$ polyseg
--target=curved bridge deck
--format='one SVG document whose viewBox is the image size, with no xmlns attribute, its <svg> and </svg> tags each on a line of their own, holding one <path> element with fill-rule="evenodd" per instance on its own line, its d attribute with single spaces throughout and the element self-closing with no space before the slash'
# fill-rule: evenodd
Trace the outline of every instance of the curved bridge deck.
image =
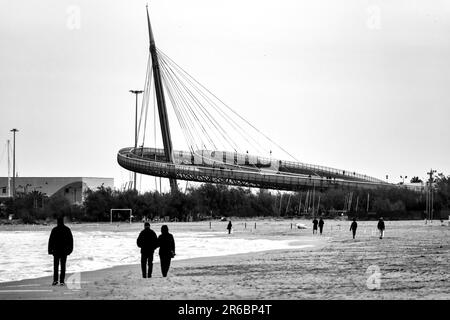
<svg viewBox="0 0 450 320">
<path fill-rule="evenodd" d="M 338 175 L 340 170 L 334 169 L 332 176 L 329 171 L 322 176 L 317 176 L 302 174 L 279 171 L 261 170 L 242 168 L 232 168 L 224 166 L 218 167 L 179 163 L 172 164 L 164 161 L 164 151 L 160 149 L 147 148 L 135 150 L 134 148 L 122 148 L 117 155 L 117 161 L 124 168 L 131 171 L 147 175 L 191 181 L 216 183 L 248 187 L 294 191 L 313 188 L 325 189 L 338 186 L 343 187 L 373 189 L 378 187 L 395 186 L 367 176 L 367 180 L 363 180 L 361 175 L 352 179 L 348 174 Z M 320 172 L 317 168 L 313 168 L 316 173 Z M 301 167 L 302 163 L 297 166 Z"/>
</svg>

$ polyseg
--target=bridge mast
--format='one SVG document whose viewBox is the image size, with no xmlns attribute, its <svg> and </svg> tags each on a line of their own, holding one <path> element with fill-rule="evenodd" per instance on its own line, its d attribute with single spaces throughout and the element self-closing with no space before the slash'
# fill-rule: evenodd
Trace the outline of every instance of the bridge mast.
<svg viewBox="0 0 450 320">
<path fill-rule="evenodd" d="M 160 69 L 156 47 L 151 27 L 149 15 L 148 6 L 146 7 L 147 13 L 148 29 L 149 33 L 150 43 L 150 52 L 152 60 L 152 66 L 155 86 L 155 90 L 161 127 L 162 137 L 166 161 L 170 163 L 174 163 L 173 158 L 173 151 L 170 130 L 166 106 L 163 88 L 161 78 Z M 171 190 L 172 192 L 178 190 L 176 179 L 172 178 L 169 178 Z"/>
</svg>

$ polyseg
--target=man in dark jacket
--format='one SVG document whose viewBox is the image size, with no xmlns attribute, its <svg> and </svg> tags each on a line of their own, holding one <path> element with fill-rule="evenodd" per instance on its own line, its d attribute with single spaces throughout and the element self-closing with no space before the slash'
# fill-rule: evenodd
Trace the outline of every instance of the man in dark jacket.
<svg viewBox="0 0 450 320">
<path fill-rule="evenodd" d="M 169 232 L 167 225 L 163 225 L 161 228 L 161 234 L 158 238 L 159 252 L 161 268 L 162 273 L 163 277 L 167 277 L 167 274 L 170 267 L 171 258 L 174 258 L 175 254 L 175 242 L 173 236 Z"/>
<path fill-rule="evenodd" d="M 230 234 L 231 233 L 232 225 L 231 221 L 230 220 L 227 226 L 228 234 Z"/>
<path fill-rule="evenodd" d="M 350 227 L 350 231 L 352 231 L 353 237 L 354 240 L 355 238 L 357 227 L 357 225 L 356 218 L 353 218 L 353 222 L 352 222 Z"/>
<path fill-rule="evenodd" d="M 381 219 L 379 219 L 377 227 L 380 233 L 380 239 L 382 239 L 384 235 L 385 225 L 385 224 L 382 217 L 379 218 Z"/>
<path fill-rule="evenodd" d="M 59 279 L 60 285 L 65 285 L 65 276 L 67 256 L 71 254 L 73 250 L 73 237 L 70 228 L 64 225 L 64 218 L 60 216 L 57 220 L 57 226 L 52 229 L 49 240 L 48 245 L 48 254 L 53 255 L 54 259 L 54 268 L 53 281 L 52 285 L 58 285 L 58 275 L 59 263 L 61 263 L 61 271 Z"/>
<path fill-rule="evenodd" d="M 320 218 L 318 223 L 319 227 L 320 235 L 322 235 L 323 230 L 324 222 L 322 218 Z"/>
<path fill-rule="evenodd" d="M 153 257 L 154 251 L 157 247 L 157 242 L 158 240 L 155 232 L 150 229 L 150 223 L 146 222 L 144 224 L 144 229 L 140 233 L 137 240 L 137 245 L 141 250 L 141 264 L 142 274 L 143 278 L 151 278 L 152 274 L 153 264 Z M 147 263 L 148 265 L 148 273 L 147 270 Z"/>
<path fill-rule="evenodd" d="M 315 217 L 312 223 L 313 223 L 313 234 L 316 233 L 317 233 L 317 231 L 318 221 Z"/>
</svg>

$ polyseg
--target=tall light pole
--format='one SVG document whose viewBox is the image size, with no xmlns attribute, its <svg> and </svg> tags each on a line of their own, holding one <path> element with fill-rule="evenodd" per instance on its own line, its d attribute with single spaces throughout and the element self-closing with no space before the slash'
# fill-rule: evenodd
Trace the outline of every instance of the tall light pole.
<svg viewBox="0 0 450 320">
<path fill-rule="evenodd" d="M 134 147 L 136 150 L 137 146 L 137 139 L 138 141 L 137 132 L 137 119 L 138 101 L 138 95 L 144 92 L 141 90 L 130 90 L 128 91 L 134 94 L 135 94 L 136 98 L 135 109 L 135 143 Z M 136 180 L 137 175 L 135 171 L 134 173 L 134 189 L 136 192 L 137 188 L 137 178 Z"/>
<path fill-rule="evenodd" d="M 15 138 L 16 132 L 20 131 L 19 130 L 15 128 L 14 128 L 9 131 L 13 132 L 13 191 L 12 196 L 13 194 L 13 199 L 15 199 L 16 192 L 15 185 L 15 179 L 16 175 L 15 170 L 15 154 L 16 150 L 15 145 Z"/>
<path fill-rule="evenodd" d="M 426 207 L 427 207 L 426 212 L 427 210 L 427 217 L 432 223 L 433 217 L 433 184 L 433 174 L 436 173 L 436 170 L 430 169 L 430 171 L 426 173 L 429 175 L 429 187 L 427 191 L 427 199 L 428 199 Z"/>
<path fill-rule="evenodd" d="M 8 192 L 8 197 L 11 197 L 11 179 L 10 174 L 11 170 L 10 153 L 10 141 L 8 138 L 7 142 L 7 146 L 8 164 L 8 178 L 7 182 Z"/>
</svg>

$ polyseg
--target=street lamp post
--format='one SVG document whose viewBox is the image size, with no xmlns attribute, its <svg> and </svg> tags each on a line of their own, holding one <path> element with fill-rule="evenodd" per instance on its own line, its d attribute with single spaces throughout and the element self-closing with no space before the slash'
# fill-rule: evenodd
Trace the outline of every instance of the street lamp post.
<svg viewBox="0 0 450 320">
<path fill-rule="evenodd" d="M 136 95 L 135 112 L 135 142 L 134 147 L 136 150 L 137 146 L 137 139 L 138 141 L 137 132 L 137 118 L 138 100 L 138 95 L 144 92 L 141 90 L 130 90 L 128 91 Z M 136 186 L 137 181 L 136 176 L 136 172 L 134 172 L 134 189 L 136 192 L 137 188 L 137 184 Z"/>
<path fill-rule="evenodd" d="M 428 182 L 429 186 L 427 190 L 427 202 L 426 206 L 427 218 L 432 224 L 433 216 L 433 190 L 433 174 L 436 173 L 436 170 L 431 169 L 429 170 L 431 171 L 426 173 L 429 175 L 429 180 Z"/>
<path fill-rule="evenodd" d="M 14 128 L 9 131 L 13 132 L 13 193 L 12 195 L 14 200 L 15 198 L 16 193 L 15 184 L 15 179 L 16 175 L 15 170 L 15 155 L 16 151 L 15 144 L 15 138 L 16 132 L 20 131 L 19 130 L 15 128 Z"/>
</svg>

